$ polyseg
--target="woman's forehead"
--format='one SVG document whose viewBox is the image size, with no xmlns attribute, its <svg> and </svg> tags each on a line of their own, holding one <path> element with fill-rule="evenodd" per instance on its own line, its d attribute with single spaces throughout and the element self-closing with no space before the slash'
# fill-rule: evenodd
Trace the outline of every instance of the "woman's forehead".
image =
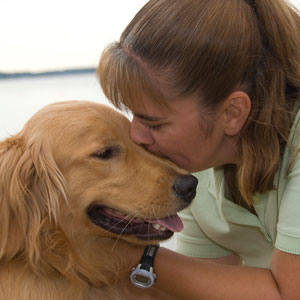
<svg viewBox="0 0 300 300">
<path fill-rule="evenodd" d="M 137 103 L 130 109 L 133 115 L 137 117 L 146 121 L 150 121 L 154 122 L 157 121 L 161 121 L 186 111 L 194 110 L 198 111 L 198 107 L 199 105 L 197 100 L 193 97 L 188 97 L 180 99 L 166 100 L 161 102 L 153 100 L 149 97 L 145 97 L 138 103 Z"/>
<path fill-rule="evenodd" d="M 138 97 L 135 97 L 131 99 L 125 103 L 124 104 L 128 110 L 130 110 L 133 114 L 137 116 L 138 115 L 143 116 L 143 119 L 154 119 L 160 119 L 166 114 L 172 111 L 172 100 L 159 99 L 149 96 L 145 93 L 140 93 Z"/>
</svg>

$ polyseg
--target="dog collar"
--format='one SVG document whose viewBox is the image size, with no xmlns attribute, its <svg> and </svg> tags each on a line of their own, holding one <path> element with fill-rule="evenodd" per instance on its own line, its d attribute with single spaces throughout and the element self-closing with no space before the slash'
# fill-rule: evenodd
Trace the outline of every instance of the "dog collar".
<svg viewBox="0 0 300 300">
<path fill-rule="evenodd" d="M 152 245 L 146 246 L 142 257 L 138 265 L 131 270 L 130 277 L 131 282 L 136 286 L 140 288 L 148 288 L 154 285 L 154 284 L 156 280 L 157 276 L 154 272 L 154 259 L 158 249 L 159 249 L 159 245 L 158 244 L 156 245 Z"/>
</svg>

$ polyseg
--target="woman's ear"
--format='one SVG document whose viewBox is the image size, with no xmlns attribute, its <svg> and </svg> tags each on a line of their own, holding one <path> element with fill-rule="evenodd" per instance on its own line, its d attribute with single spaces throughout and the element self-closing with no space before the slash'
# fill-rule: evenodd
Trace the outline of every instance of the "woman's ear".
<svg viewBox="0 0 300 300">
<path fill-rule="evenodd" d="M 222 114 L 223 119 L 224 133 L 228 135 L 228 136 L 232 136 L 236 135 L 240 132 L 247 120 L 251 110 L 251 101 L 249 97 L 245 92 L 241 91 L 236 91 L 229 95 L 226 99 L 223 105 Z"/>
</svg>

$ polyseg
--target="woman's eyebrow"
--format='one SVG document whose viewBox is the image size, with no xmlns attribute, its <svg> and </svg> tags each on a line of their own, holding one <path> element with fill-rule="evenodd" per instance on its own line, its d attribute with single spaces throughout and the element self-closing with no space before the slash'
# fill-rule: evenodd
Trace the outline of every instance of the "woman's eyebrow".
<svg viewBox="0 0 300 300">
<path fill-rule="evenodd" d="M 152 116 L 150 116 L 142 114 L 134 114 L 134 116 L 147 121 L 153 121 L 151 122 L 160 121 L 164 119 L 164 118 Z"/>
</svg>

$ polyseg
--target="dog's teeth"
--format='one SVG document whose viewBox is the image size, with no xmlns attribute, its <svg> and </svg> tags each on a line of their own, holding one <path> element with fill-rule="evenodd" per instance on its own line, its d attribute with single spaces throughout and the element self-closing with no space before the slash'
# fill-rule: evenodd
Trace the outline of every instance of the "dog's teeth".
<svg viewBox="0 0 300 300">
<path fill-rule="evenodd" d="M 166 231 L 167 229 L 167 228 L 157 223 L 153 224 L 152 225 L 155 230 L 162 231 Z"/>
<path fill-rule="evenodd" d="M 152 225 L 155 230 L 160 230 L 161 229 L 161 225 L 157 223 L 153 224 Z"/>
<path fill-rule="evenodd" d="M 166 231 L 168 229 L 166 227 L 162 226 L 160 227 L 160 231 Z"/>
</svg>

